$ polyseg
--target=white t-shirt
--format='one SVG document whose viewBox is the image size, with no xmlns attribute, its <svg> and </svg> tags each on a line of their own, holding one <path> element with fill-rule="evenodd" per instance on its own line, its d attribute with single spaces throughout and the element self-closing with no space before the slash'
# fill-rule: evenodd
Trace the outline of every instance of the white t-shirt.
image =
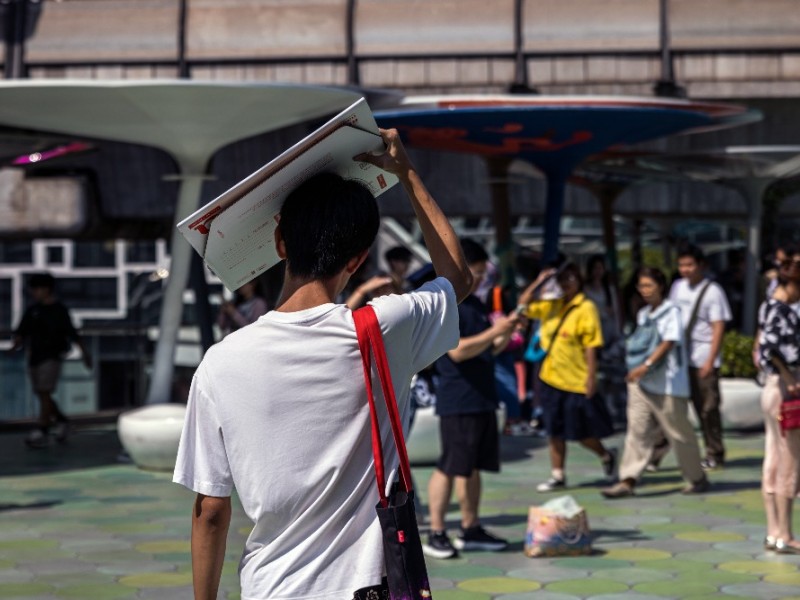
<svg viewBox="0 0 800 600">
<path fill-rule="evenodd" d="M 664 359 L 652 367 L 639 383 L 645 391 L 655 394 L 686 398 L 690 396 L 688 372 L 688 359 L 680 310 L 672 301 L 665 300 L 654 310 L 648 305 L 641 308 L 637 314 L 637 325 L 644 325 L 648 318 L 655 321 L 661 342 L 668 341 L 676 343 Z"/>
<path fill-rule="evenodd" d="M 351 310 L 332 303 L 293 313 L 271 311 L 252 324 L 231 334 L 207 352 L 193 379 L 173 480 L 198 493 L 227 498 L 235 487 L 245 512 L 254 524 L 240 561 L 241 600 L 292 599 L 339 600 L 350 597 L 355 589 L 380 583 L 384 571 L 381 534 L 375 511 L 378 496 L 373 466 L 369 414 L 362 367 Z M 372 302 L 381 326 L 401 417 L 408 423 L 411 376 L 457 345 L 459 338 L 457 303 L 451 283 L 440 277 L 410 294 L 379 297 Z M 398 463 L 376 374 L 373 379 L 382 433 L 387 472 Z"/>
<path fill-rule="evenodd" d="M 689 345 L 691 354 L 690 366 L 697 368 L 702 367 L 708 359 L 710 353 L 713 334 L 712 323 L 720 321 L 726 322 L 732 320 L 732 313 L 725 294 L 721 287 L 715 282 L 710 282 L 708 290 L 704 294 L 690 338 Z M 681 308 L 683 327 L 688 326 L 696 302 L 700 292 L 709 280 L 705 278 L 695 286 L 690 286 L 687 279 L 683 278 L 676 281 L 671 288 L 670 299 Z M 714 359 L 714 367 L 719 368 L 721 364 L 720 352 Z"/>
</svg>

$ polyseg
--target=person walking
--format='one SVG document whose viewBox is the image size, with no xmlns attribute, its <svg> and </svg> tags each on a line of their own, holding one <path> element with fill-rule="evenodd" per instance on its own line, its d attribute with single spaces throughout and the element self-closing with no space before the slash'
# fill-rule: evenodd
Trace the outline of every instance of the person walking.
<svg viewBox="0 0 800 600">
<path fill-rule="evenodd" d="M 381 528 L 374 508 L 377 502 L 368 401 L 352 310 L 334 301 L 368 255 L 380 227 L 377 203 L 365 185 L 330 173 L 313 176 L 291 192 L 282 207 L 275 233 L 276 252 L 285 260 L 285 279 L 277 307 L 249 326 L 232 333 L 206 353 L 193 378 L 173 480 L 196 493 L 192 514 L 191 550 L 195 600 L 217 599 L 231 517 L 231 495 L 234 487 L 244 510 L 253 523 L 240 562 L 241 597 L 311 599 L 381 597 L 389 591 L 381 582 L 385 572 Z M 380 130 L 387 150 L 381 155 L 360 155 L 355 158 L 397 175 L 417 217 L 438 278 L 410 294 L 381 296 L 372 302 L 383 335 L 401 418 L 407 424 L 411 376 L 458 343 L 458 304 L 471 290 L 471 279 L 456 236 L 408 158 L 396 130 Z M 386 470 L 397 465 L 396 452 L 387 451 Z M 390 431 L 386 411 L 380 414 L 380 431 Z"/>
<path fill-rule="evenodd" d="M 725 455 L 720 408 L 721 402 L 719 387 L 719 369 L 721 365 L 721 351 L 726 322 L 731 320 L 732 314 L 724 292 L 720 286 L 705 276 L 706 260 L 701 248 L 689 244 L 678 252 L 678 269 L 681 276 L 672 286 L 669 299 L 680 307 L 689 349 L 689 372 L 691 399 L 702 428 L 706 455 L 702 462 L 704 469 L 711 470 L 724 466 Z"/>
<path fill-rule="evenodd" d="M 683 490 L 684 495 L 706 492 L 709 484 L 701 464 L 700 452 L 696 436 L 688 418 L 689 398 L 688 359 L 679 308 L 666 298 L 667 280 L 663 272 L 656 268 L 644 267 L 637 273 L 637 289 L 647 304 L 637 313 L 637 328 L 628 340 L 627 362 L 629 369 L 626 379 L 628 383 L 627 427 L 624 450 L 620 464 L 618 484 L 600 491 L 604 497 L 612 499 L 631 496 L 654 451 L 653 420 L 657 422 L 676 452 L 679 467 L 687 485 Z"/>
<path fill-rule="evenodd" d="M 59 301 L 55 293 L 55 279 L 50 273 L 37 273 L 30 276 L 28 287 L 33 303 L 25 312 L 15 332 L 11 351 L 26 348 L 29 379 L 39 402 L 39 424 L 25 440 L 30 448 L 44 448 L 50 444 L 50 428 L 55 424 L 54 432 L 57 442 L 66 442 L 69 432 L 68 419 L 60 409 L 53 396 L 58 384 L 64 358 L 74 343 L 80 350 L 83 361 L 88 370 L 92 367 L 91 356 L 83 340 L 74 327 L 67 307 Z"/>
<path fill-rule="evenodd" d="M 792 510 L 800 478 L 800 429 L 781 430 L 779 421 L 781 405 L 785 398 L 800 398 L 800 318 L 792 306 L 800 302 L 800 247 L 786 247 L 786 258 L 781 261 L 779 268 L 780 283 L 759 309 L 761 326 L 758 348 L 760 365 L 767 376 L 760 400 L 765 420 L 765 445 L 761 489 L 765 512 L 767 533 L 764 542 L 764 549 L 784 554 L 800 554 L 800 541 L 794 538 L 792 529 Z"/>
<path fill-rule="evenodd" d="M 498 317 L 490 324 L 487 306 L 474 295 L 485 275 L 488 255 L 481 245 L 465 238 L 461 244 L 473 281 L 469 296 L 460 304 L 458 310 L 460 339 L 457 347 L 449 351 L 435 363 L 439 376 L 436 399 L 436 413 L 440 419 L 441 454 L 429 481 L 428 496 L 431 530 L 423 549 L 427 556 L 444 559 L 456 557 L 459 550 L 503 550 L 508 542 L 487 532 L 480 523 L 481 471 L 496 472 L 500 471 L 498 426 L 497 419 L 498 398 L 495 383 L 495 366 L 494 355 L 504 350 L 518 321 L 518 317 Z M 454 541 L 450 540 L 445 527 L 445 518 L 454 486 L 461 511 L 461 528 Z"/>
<path fill-rule="evenodd" d="M 541 323 L 541 346 L 546 352 L 540 370 L 540 400 L 549 447 L 551 464 L 551 477 L 536 487 L 539 492 L 557 491 L 566 488 L 565 466 L 567 450 L 566 441 L 577 441 L 600 458 L 605 478 L 612 478 L 615 470 L 616 456 L 604 446 L 601 439 L 613 434 L 613 426 L 605 402 L 597 393 L 597 351 L 603 344 L 599 315 L 595 305 L 582 294 L 582 278 L 577 266 L 571 263 L 560 269 L 555 277 L 564 295 L 556 300 L 535 300 L 534 294 L 546 280 L 555 274 L 555 270 L 545 270 L 519 297 L 519 312 L 531 319 L 539 319 Z"/>
</svg>

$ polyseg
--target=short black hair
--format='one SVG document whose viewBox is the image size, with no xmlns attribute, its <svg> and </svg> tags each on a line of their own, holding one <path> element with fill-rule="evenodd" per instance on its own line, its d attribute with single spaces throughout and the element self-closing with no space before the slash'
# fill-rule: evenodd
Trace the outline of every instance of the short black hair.
<svg viewBox="0 0 800 600">
<path fill-rule="evenodd" d="M 308 179 L 289 194 L 281 209 L 279 226 L 285 244 L 289 271 L 295 276 L 316 279 L 327 279 L 339 273 L 350 259 L 370 248 L 377 234 L 380 220 L 377 204 L 369 189 L 359 181 L 345 179 L 335 173 L 322 173 Z"/>
<path fill-rule="evenodd" d="M 667 279 L 662 270 L 656 267 L 642 266 L 636 273 L 636 283 L 638 284 L 640 278 L 645 277 L 652 279 L 660 289 L 661 295 L 662 297 L 666 297 L 669 290 Z"/>
<path fill-rule="evenodd" d="M 556 281 L 559 283 L 571 277 L 575 279 L 578 284 L 579 290 L 583 291 L 584 281 L 580 268 L 574 262 L 568 262 L 561 267 L 556 277 Z"/>
<path fill-rule="evenodd" d="M 387 262 L 393 261 L 397 261 L 410 262 L 413 255 L 410 250 L 403 246 L 394 246 L 386 251 L 384 254 L 384 257 Z"/>
<path fill-rule="evenodd" d="M 461 238 L 460 243 L 461 247 L 468 265 L 470 265 L 481 262 L 485 262 L 489 260 L 489 255 L 481 244 L 469 238 Z"/>
<path fill-rule="evenodd" d="M 52 292 L 55 287 L 55 278 L 49 273 L 35 273 L 30 276 L 27 285 L 29 289 L 37 289 L 42 288 L 47 289 Z"/>
<path fill-rule="evenodd" d="M 685 258 L 693 258 L 698 265 L 706 263 L 706 258 L 705 254 L 701 248 L 693 244 L 685 244 L 678 249 L 677 257 L 678 259 Z"/>
</svg>

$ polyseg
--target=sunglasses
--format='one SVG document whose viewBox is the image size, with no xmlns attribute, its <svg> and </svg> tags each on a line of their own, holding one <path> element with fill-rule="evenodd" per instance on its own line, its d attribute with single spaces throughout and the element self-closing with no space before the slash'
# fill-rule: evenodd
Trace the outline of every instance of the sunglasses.
<svg viewBox="0 0 800 600">
<path fill-rule="evenodd" d="M 778 267 L 788 268 L 793 266 L 796 267 L 800 267 L 800 257 L 795 259 L 787 259 L 780 261 L 776 261 L 775 265 Z"/>
</svg>

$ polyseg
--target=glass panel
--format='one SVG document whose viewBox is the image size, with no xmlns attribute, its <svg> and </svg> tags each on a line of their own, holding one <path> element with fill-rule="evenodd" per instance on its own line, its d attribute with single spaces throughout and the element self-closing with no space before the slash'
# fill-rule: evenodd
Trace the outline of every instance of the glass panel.
<svg viewBox="0 0 800 600">
<path fill-rule="evenodd" d="M 11 279 L 0 279 L 0 330 L 9 331 L 13 329 L 16 324 L 11 322 L 11 308 L 13 284 Z"/>
<path fill-rule="evenodd" d="M 154 263 L 156 259 L 156 246 L 154 242 L 150 241 L 130 241 L 126 243 L 126 261 L 129 263 Z"/>
<path fill-rule="evenodd" d="M 64 250 L 62 246 L 47 246 L 46 251 L 46 261 L 48 265 L 63 265 L 64 261 Z"/>
<path fill-rule="evenodd" d="M 70 309 L 114 309 L 118 306 L 117 297 L 117 283 L 116 278 L 110 277 L 97 278 L 59 277 L 56 283 L 56 293 L 60 300 Z"/>
<path fill-rule="evenodd" d="M 0 263 L 9 264 L 31 264 L 33 260 L 32 244 L 27 241 L 22 242 L 6 242 L 0 243 Z"/>
<path fill-rule="evenodd" d="M 115 246 L 113 241 L 76 241 L 74 245 L 73 263 L 75 267 L 114 267 L 116 263 L 115 258 Z"/>
</svg>

